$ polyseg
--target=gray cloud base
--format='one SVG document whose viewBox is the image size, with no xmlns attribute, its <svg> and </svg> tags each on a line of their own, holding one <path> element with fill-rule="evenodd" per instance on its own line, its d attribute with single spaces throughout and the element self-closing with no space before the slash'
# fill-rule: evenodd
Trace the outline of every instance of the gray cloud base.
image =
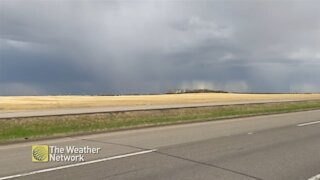
<svg viewBox="0 0 320 180">
<path fill-rule="evenodd" d="M 207 88 L 233 91 L 270 92 L 320 92 L 320 20 L 320 1 L 303 1 L 210 1 L 68 1 L 30 0 L 26 3 L 15 0 L 1 0 L 0 8 L 0 95 L 83 94 L 157 93 L 179 88 Z"/>
</svg>

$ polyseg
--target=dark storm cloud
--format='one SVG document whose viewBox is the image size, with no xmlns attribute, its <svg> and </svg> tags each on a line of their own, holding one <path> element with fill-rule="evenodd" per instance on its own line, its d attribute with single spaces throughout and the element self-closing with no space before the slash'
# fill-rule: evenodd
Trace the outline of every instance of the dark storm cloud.
<svg viewBox="0 0 320 180">
<path fill-rule="evenodd" d="M 0 94 L 75 94 L 102 93 L 138 93 L 161 92 L 179 88 L 208 88 L 234 91 L 277 92 L 293 91 L 298 92 L 306 91 L 311 92 L 320 91 L 320 35 L 320 23 L 317 18 L 320 14 L 320 1 L 305 0 L 255 1 L 156 1 L 83 1 L 69 0 L 65 1 L 35 0 L 22 1 L 14 0 L 1 0 L 0 8 Z"/>
</svg>

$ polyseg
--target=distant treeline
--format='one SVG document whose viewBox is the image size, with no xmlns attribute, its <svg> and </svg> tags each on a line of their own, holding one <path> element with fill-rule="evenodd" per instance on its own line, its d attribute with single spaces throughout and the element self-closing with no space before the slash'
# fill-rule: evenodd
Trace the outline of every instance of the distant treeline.
<svg viewBox="0 0 320 180">
<path fill-rule="evenodd" d="M 192 93 L 228 93 L 230 92 L 220 90 L 216 90 L 204 89 L 184 89 L 186 90 L 182 90 L 170 91 L 164 94 L 177 94 Z"/>
<path fill-rule="evenodd" d="M 179 89 L 177 90 L 173 90 L 163 93 L 140 93 L 142 94 L 137 93 L 133 93 L 119 94 L 103 94 L 91 95 L 94 96 L 114 96 L 131 95 L 154 95 L 171 94 L 177 94 L 194 93 L 228 93 L 230 92 L 219 90 L 202 89 Z"/>
<path fill-rule="evenodd" d="M 167 92 L 163 93 L 143 93 L 139 94 L 139 93 L 119 94 L 103 94 L 91 95 L 94 96 L 114 96 L 133 95 L 154 95 L 171 94 L 177 94 L 196 93 L 230 93 L 249 94 L 319 94 L 317 93 L 305 93 L 287 92 L 237 92 L 233 91 L 231 92 L 220 90 L 202 89 L 180 89 L 176 90 L 171 90 Z"/>
</svg>

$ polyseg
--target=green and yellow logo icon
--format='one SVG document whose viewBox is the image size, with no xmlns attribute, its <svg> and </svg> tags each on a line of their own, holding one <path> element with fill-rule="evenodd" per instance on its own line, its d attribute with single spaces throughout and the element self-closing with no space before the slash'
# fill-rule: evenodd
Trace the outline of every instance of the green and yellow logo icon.
<svg viewBox="0 0 320 180">
<path fill-rule="evenodd" d="M 48 162 L 48 149 L 49 149 L 47 145 L 33 145 L 32 148 L 32 162 Z"/>
</svg>

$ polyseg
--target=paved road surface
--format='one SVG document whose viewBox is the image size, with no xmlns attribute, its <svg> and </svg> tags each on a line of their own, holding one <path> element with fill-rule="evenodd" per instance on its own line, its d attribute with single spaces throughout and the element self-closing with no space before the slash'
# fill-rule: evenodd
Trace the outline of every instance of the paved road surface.
<svg viewBox="0 0 320 180">
<path fill-rule="evenodd" d="M 244 104 L 267 103 L 279 102 L 300 101 L 298 100 L 293 100 L 287 99 L 289 100 L 262 100 L 240 101 L 226 102 L 208 103 L 204 103 L 182 104 L 160 105 L 146 105 L 126 106 L 106 107 L 84 108 L 57 109 L 43 110 L 18 111 L 14 112 L 1 112 L 0 110 L 0 119 L 12 118 L 27 117 L 51 116 L 54 115 L 65 115 L 88 114 L 96 113 L 113 112 L 118 112 L 131 111 L 144 110 L 167 109 L 177 108 L 198 107 L 214 106 L 229 105 Z M 299 100 L 302 101 L 304 100 Z"/>
<path fill-rule="evenodd" d="M 208 122 L 151 128 L 68 138 L 27 143 L 0 146 L 0 177 L 15 177 L 22 176 L 16 179 L 44 180 L 78 179 L 143 180 L 169 180 L 192 180 L 196 179 L 221 180 L 249 180 L 253 179 L 276 180 L 306 180 L 320 173 L 320 110 L 312 111 L 245 118 L 212 122 Z M 52 163 L 31 163 L 31 144 L 46 144 L 59 146 L 72 145 L 79 146 L 102 147 L 100 155 L 91 155 L 84 164 Z"/>
</svg>

